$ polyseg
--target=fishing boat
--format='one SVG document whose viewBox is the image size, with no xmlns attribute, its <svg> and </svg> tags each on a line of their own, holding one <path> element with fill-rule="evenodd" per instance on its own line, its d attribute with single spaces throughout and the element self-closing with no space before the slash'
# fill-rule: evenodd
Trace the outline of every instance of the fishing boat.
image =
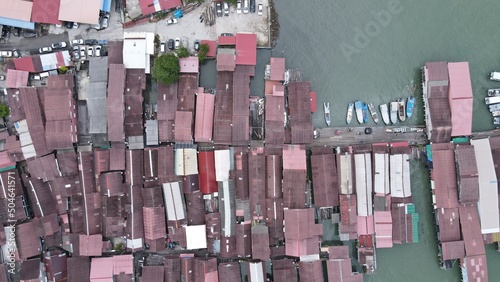
<svg viewBox="0 0 500 282">
<path fill-rule="evenodd" d="M 387 104 L 382 104 L 379 106 L 382 117 L 383 122 L 387 125 L 391 124 L 390 123 L 389 114 L 389 109 Z"/>
<path fill-rule="evenodd" d="M 396 124 L 398 121 L 398 102 L 396 101 L 394 101 L 390 103 L 390 119 L 393 124 Z"/>
<path fill-rule="evenodd" d="M 364 123 L 368 123 L 369 119 L 369 112 L 367 104 L 363 103 L 363 107 L 362 111 L 363 117 L 363 121 Z"/>
<path fill-rule="evenodd" d="M 404 99 L 398 99 L 398 114 L 399 118 L 403 123 L 406 119 L 406 116 L 405 103 Z"/>
<path fill-rule="evenodd" d="M 492 96 L 490 97 L 486 97 L 485 100 L 486 105 L 495 104 L 500 103 L 500 96 Z"/>
<path fill-rule="evenodd" d="M 488 89 L 487 94 L 487 96 L 491 96 L 489 97 L 496 96 L 500 96 L 500 89 Z"/>
<path fill-rule="evenodd" d="M 415 104 L 415 98 L 412 96 L 410 96 L 407 101 L 406 111 L 406 115 L 408 119 L 412 117 L 413 111 Z"/>
<path fill-rule="evenodd" d="M 363 107 L 363 103 L 359 100 L 355 102 L 355 106 L 356 116 L 359 123 L 362 124 L 363 122 L 363 112 L 362 114 Z"/>
<path fill-rule="evenodd" d="M 491 115 L 494 117 L 500 117 L 500 111 L 495 111 L 491 112 Z"/>
<path fill-rule="evenodd" d="M 493 124 L 497 126 L 500 126 L 500 117 L 495 117 L 493 120 Z"/>
<path fill-rule="evenodd" d="M 323 102 L 324 109 L 324 113 L 325 121 L 328 127 L 329 126 L 330 126 L 331 121 L 330 114 L 330 107 L 329 102 L 325 102 L 324 104 Z"/>
<path fill-rule="evenodd" d="M 372 118 L 376 124 L 377 122 L 378 124 L 379 120 L 378 114 L 375 108 L 374 107 L 373 103 L 368 103 L 368 108 L 372 117 Z"/>
<path fill-rule="evenodd" d="M 354 104 L 353 103 L 349 103 L 348 106 L 346 119 L 346 123 L 349 124 L 351 123 L 353 115 Z"/>
</svg>

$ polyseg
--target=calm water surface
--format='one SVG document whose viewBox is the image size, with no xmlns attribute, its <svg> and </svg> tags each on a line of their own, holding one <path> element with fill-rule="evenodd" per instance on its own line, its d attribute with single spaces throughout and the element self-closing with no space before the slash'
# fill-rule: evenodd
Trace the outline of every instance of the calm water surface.
<svg viewBox="0 0 500 282">
<path fill-rule="evenodd" d="M 304 79 L 312 81 L 312 90 L 318 92 L 318 105 L 324 102 L 330 102 L 332 113 L 332 125 L 337 126 L 345 125 L 346 106 L 348 102 L 358 99 L 378 105 L 402 97 L 408 97 L 416 85 L 415 95 L 420 97 L 420 67 L 427 61 L 469 61 L 474 97 L 473 131 L 493 129 L 492 121 L 484 101 L 486 88 L 500 87 L 500 83 L 488 81 L 488 74 L 493 70 L 500 70 L 500 37 L 498 33 L 498 17 L 500 9 L 500 0 L 471 1 L 461 0 L 418 0 L 397 1 L 381 0 L 320 0 L 310 1 L 288 0 L 275 0 L 281 28 L 278 43 L 272 51 L 273 56 L 286 58 L 288 68 L 300 68 Z M 420 216 L 419 230 L 420 244 L 398 245 L 391 249 L 377 249 L 378 270 L 376 275 L 364 277 L 366 281 L 460 281 L 459 267 L 446 271 L 439 269 L 428 174 L 427 170 L 418 162 L 412 162 L 413 198 Z M 500 253 L 495 252 L 493 246 L 487 246 L 488 266 L 490 281 L 500 281 Z M 417 98 L 417 114 L 407 124 L 423 124 L 423 114 L 421 98 Z M 313 115 L 314 127 L 325 127 L 322 110 Z M 262 83 L 254 79 L 256 84 Z"/>
</svg>

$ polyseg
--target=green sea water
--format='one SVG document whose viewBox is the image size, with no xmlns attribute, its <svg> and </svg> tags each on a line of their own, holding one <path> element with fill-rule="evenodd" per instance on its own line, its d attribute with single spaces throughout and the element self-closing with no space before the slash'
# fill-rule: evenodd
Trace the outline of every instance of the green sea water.
<svg viewBox="0 0 500 282">
<path fill-rule="evenodd" d="M 274 0 L 280 23 L 280 34 L 277 44 L 271 52 L 272 56 L 286 58 L 287 68 L 298 68 L 302 73 L 303 80 L 311 80 L 312 91 L 317 91 L 318 105 L 330 101 L 332 116 L 332 126 L 345 126 L 346 105 L 358 99 L 377 105 L 414 94 L 417 98 L 416 115 L 405 124 L 424 124 L 420 85 L 420 69 L 426 61 L 469 61 L 474 98 L 473 131 L 493 129 L 492 119 L 483 101 L 488 88 L 500 88 L 500 83 L 490 82 L 488 76 L 491 71 L 500 69 L 500 44 L 499 27 L 500 1 L 488 0 L 481 1 L 451 0 L 400 0 L 320 0 L 310 1 L 288 0 Z M 412 161 L 412 186 L 414 203 L 420 216 L 419 227 L 420 242 L 416 244 L 396 245 L 390 249 L 377 249 L 378 270 L 374 276 L 365 276 L 365 281 L 460 281 L 460 271 L 458 265 L 447 271 L 439 269 L 428 171 L 420 162 Z M 492 245 L 486 247 L 490 281 L 500 281 L 500 255 Z M 318 106 L 318 112 L 313 115 L 314 127 L 325 127 L 322 108 Z M 253 80 L 254 89 L 259 89 L 260 82 Z M 261 58 L 266 56 L 259 52 Z"/>
</svg>

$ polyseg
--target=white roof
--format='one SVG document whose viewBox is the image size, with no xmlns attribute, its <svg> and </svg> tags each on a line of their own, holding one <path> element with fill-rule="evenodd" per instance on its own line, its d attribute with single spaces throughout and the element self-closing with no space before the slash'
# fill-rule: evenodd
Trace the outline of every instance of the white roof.
<svg viewBox="0 0 500 282">
<path fill-rule="evenodd" d="M 19 0 L 0 0 L 0 17 L 30 22 L 31 18 L 33 3 L 29 1 Z"/>
<path fill-rule="evenodd" d="M 391 196 L 394 197 L 398 197 L 402 198 L 405 197 L 403 189 L 403 166 L 402 161 L 403 163 L 403 158 L 401 154 L 396 154 L 398 155 L 390 155 L 390 182 Z"/>
<path fill-rule="evenodd" d="M 215 159 L 215 160 L 216 181 L 228 181 L 229 179 L 230 163 L 231 156 L 230 158 L 230 150 L 216 150 L 214 151 Z"/>
<path fill-rule="evenodd" d="M 126 69 L 146 69 L 148 64 L 146 58 L 148 58 L 146 51 L 147 42 L 145 38 L 136 38 L 132 39 L 125 39 L 123 47 L 123 63 Z"/>
<path fill-rule="evenodd" d="M 202 249 L 207 248 L 206 232 L 206 228 L 205 225 L 192 225 L 190 226 L 185 226 L 186 236 L 187 249 L 189 250 L 196 249 Z"/>
<path fill-rule="evenodd" d="M 179 182 L 173 182 L 171 183 L 166 183 L 162 184 L 164 198 L 165 204 L 166 209 L 165 210 L 168 221 L 174 221 L 181 220 L 185 218 L 185 214 L 184 207 L 182 199 L 183 196 Z"/>
<path fill-rule="evenodd" d="M 407 154 L 403 154 L 402 157 L 403 162 L 402 167 L 402 171 L 403 189 L 404 197 L 410 197 L 411 195 L 411 179 L 410 166 L 409 155 Z"/>
<path fill-rule="evenodd" d="M 471 140 L 471 144 L 473 145 L 477 162 L 478 170 L 479 192 L 479 196 L 478 207 L 482 234 L 487 234 L 500 232 L 499 205 L 498 201 L 497 180 L 489 139 L 480 139 L 478 140 Z"/>
<path fill-rule="evenodd" d="M 262 262 L 250 262 L 249 265 L 250 278 L 249 280 L 253 282 L 262 282 L 266 281 L 264 279 L 265 276 L 263 272 L 263 267 Z"/>
<path fill-rule="evenodd" d="M 372 209 L 372 196 L 371 159 L 370 154 L 355 154 L 355 169 L 357 200 L 357 211 L 359 216 L 369 216 L 373 214 Z"/>
<path fill-rule="evenodd" d="M 181 176 L 191 175 L 198 174 L 198 170 L 197 155 L 196 149 L 188 148 L 175 149 L 175 171 L 176 175 Z"/>
<path fill-rule="evenodd" d="M 374 182 L 375 180 L 374 187 L 374 192 L 377 194 L 390 194 L 389 169 L 389 155 L 385 154 L 375 153 L 374 156 Z"/>
<path fill-rule="evenodd" d="M 340 193 L 343 194 L 352 194 L 353 192 L 352 173 L 352 162 L 351 155 L 340 155 L 340 162 L 341 180 L 340 185 L 341 183 L 341 189 Z"/>
<path fill-rule="evenodd" d="M 99 22 L 99 16 L 101 5 L 101 0 L 60 0 L 59 13 L 59 20 L 64 21 L 83 23 L 94 25 Z"/>
</svg>

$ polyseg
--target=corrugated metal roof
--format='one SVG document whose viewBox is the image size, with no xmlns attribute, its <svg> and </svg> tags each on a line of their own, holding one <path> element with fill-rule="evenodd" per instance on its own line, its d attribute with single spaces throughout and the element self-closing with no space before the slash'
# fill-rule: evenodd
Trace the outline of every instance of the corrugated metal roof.
<svg viewBox="0 0 500 282">
<path fill-rule="evenodd" d="M 5 83 L 5 87 L 8 88 L 19 88 L 25 86 L 27 86 L 29 72 L 20 70 L 8 69 Z"/>
<path fill-rule="evenodd" d="M 466 271 L 465 270 L 466 277 L 463 277 L 464 281 L 466 278 L 468 282 L 470 279 L 471 281 L 475 280 L 479 282 L 488 281 L 487 256 L 483 254 L 484 255 L 472 256 L 466 256 L 464 259 L 464 263 Z"/>
<path fill-rule="evenodd" d="M 311 169 L 313 184 L 314 203 L 316 207 L 330 207 L 339 205 L 339 195 L 337 179 L 337 172 L 335 160 L 335 155 L 331 154 L 323 154 L 319 155 L 311 155 Z"/>
<path fill-rule="evenodd" d="M 291 138 L 291 144 L 307 144 L 312 142 L 313 136 L 312 117 L 310 103 L 310 81 L 305 82 L 292 82 L 288 84 L 288 97 L 290 118 Z"/>
<path fill-rule="evenodd" d="M 196 149 L 188 148 L 179 149 L 181 148 L 175 150 L 175 174 L 179 176 L 198 174 L 198 170 L 197 153 Z"/>
<path fill-rule="evenodd" d="M 45 130 L 42 121 L 42 113 L 40 105 L 36 88 L 30 88 L 20 88 L 20 100 L 23 106 L 26 117 L 27 124 L 29 128 L 29 132 L 35 148 L 37 155 L 41 156 L 47 154 L 48 152 L 47 146 L 45 138 Z"/>
<path fill-rule="evenodd" d="M 480 226 L 480 217 L 478 213 L 478 206 L 475 204 L 471 204 L 469 205 L 460 205 L 459 208 L 460 217 L 460 221 L 462 232 L 463 240 L 465 244 L 465 252 L 466 256 L 470 256 L 481 255 L 485 254 L 485 248 L 481 231 L 482 226 Z"/>
<path fill-rule="evenodd" d="M 314 215 L 314 209 L 289 209 L 284 211 L 284 224 L 286 227 L 285 232 L 286 254 L 297 257 L 315 254 L 319 254 L 319 243 L 323 233 L 323 226 L 319 224 L 315 224 Z"/>
<path fill-rule="evenodd" d="M 452 118 L 452 136 L 466 136 L 471 134 L 472 126 L 473 98 L 472 87 L 470 77 L 469 66 L 468 62 L 448 62 L 449 82 L 450 87 L 449 92 L 450 103 Z"/>
<path fill-rule="evenodd" d="M 233 83 L 233 72 L 223 72 L 219 71 L 217 74 L 217 87 L 216 92 L 214 120 L 213 141 L 217 144 L 231 144 L 232 136 L 232 127 Z"/>
<path fill-rule="evenodd" d="M 178 82 L 178 89 L 177 96 L 178 102 L 177 107 L 177 111 L 188 111 L 193 112 L 195 109 L 195 97 L 198 90 L 198 76 L 194 74 L 180 74 Z"/>
<path fill-rule="evenodd" d="M 196 104 L 196 108 L 195 117 L 196 115 L 195 123 L 195 127 L 194 138 L 196 142 L 212 142 L 212 134 L 214 118 L 214 111 L 215 95 L 203 93 L 202 94 L 199 90 L 197 94 Z"/>
<path fill-rule="evenodd" d="M 218 36 L 217 44 L 220 46 L 223 45 L 235 45 L 236 43 L 236 37 L 234 36 Z M 219 48 L 218 50 L 223 50 Z"/>
<path fill-rule="evenodd" d="M 107 106 L 106 90 L 107 82 L 89 82 L 87 90 L 87 104 L 89 120 L 89 133 L 107 133 L 107 111 L 106 104 Z"/>
<path fill-rule="evenodd" d="M 359 216 L 371 216 L 373 213 L 372 195 L 373 191 L 372 181 L 371 154 L 354 154 L 355 166 L 355 179 L 356 183 L 357 205 L 357 212 Z M 358 220 L 358 227 L 359 225 L 359 218 Z"/>
<path fill-rule="evenodd" d="M 281 157 L 277 155 L 270 155 L 266 157 L 266 198 L 283 198 L 282 181 L 282 171 L 283 173 L 282 166 Z"/>
<path fill-rule="evenodd" d="M 245 200 L 249 198 L 249 188 L 248 169 L 249 165 L 248 160 L 248 148 L 236 147 L 234 150 L 234 156 L 235 170 L 234 168 L 236 191 L 236 197 L 240 199 Z"/>
<path fill-rule="evenodd" d="M 443 242 L 441 245 L 442 259 L 445 260 L 462 259 L 465 257 L 464 242 L 462 241 L 454 241 L 452 242 Z"/>
<path fill-rule="evenodd" d="M 251 223 L 249 222 L 244 222 L 240 224 L 236 224 L 236 251 L 238 256 L 241 257 L 249 257 L 252 255 L 251 250 Z"/>
<path fill-rule="evenodd" d="M 390 248 L 393 246 L 392 233 L 393 233 L 392 229 L 392 216 L 391 211 L 374 211 L 375 229 L 375 236 L 376 240 L 377 248 Z"/>
<path fill-rule="evenodd" d="M 266 194 L 265 169 L 266 160 L 262 150 L 257 150 L 262 148 L 252 148 L 252 151 L 248 155 L 248 166 L 249 168 L 248 173 L 249 181 L 249 185 L 252 189 L 251 193 L 249 193 L 250 207 L 250 213 L 253 218 L 257 217 L 258 218 L 264 215 L 266 210 L 266 206 L 265 197 Z"/>
<path fill-rule="evenodd" d="M 285 58 L 270 58 L 270 80 L 280 81 L 284 80 L 285 66 Z"/>
<path fill-rule="evenodd" d="M 215 166 L 216 180 L 219 181 L 228 181 L 230 176 L 231 164 L 231 154 L 229 149 L 225 150 L 216 150 L 214 151 L 215 157 Z"/>
<path fill-rule="evenodd" d="M 435 145 L 431 145 L 433 153 L 433 163 L 432 178 L 434 181 L 434 193 L 436 197 L 436 207 L 439 208 L 443 207 L 447 208 L 456 207 L 458 204 L 458 200 L 456 180 L 456 169 L 448 169 L 455 166 L 455 160 L 452 145 L 451 148 L 440 150 Z"/>
<path fill-rule="evenodd" d="M 217 42 L 214 40 L 201 40 L 200 43 L 201 45 L 205 44 L 208 45 L 209 49 L 209 50 L 206 56 L 209 58 L 214 58 L 216 54 L 217 46 Z"/>
<path fill-rule="evenodd" d="M 89 82 L 108 82 L 108 57 L 89 57 L 89 68 L 88 72 L 89 76 Z M 111 63 L 109 63 L 109 69 L 113 68 L 115 70 L 115 74 L 113 76 L 109 76 L 110 83 L 119 84 L 124 83 L 124 79 L 120 79 L 123 81 L 112 81 L 115 75 L 120 73 L 116 73 L 118 64 L 111 68 Z"/>
<path fill-rule="evenodd" d="M 200 225 L 205 223 L 205 219 L 204 214 L 205 216 L 203 193 L 202 195 L 200 191 L 196 191 L 190 194 L 185 194 L 186 204 L 187 216 L 187 220 L 190 225 Z"/>
<path fill-rule="evenodd" d="M 124 119 L 124 95 L 126 72 L 124 64 L 109 64 L 109 77 L 107 107 L 108 140 L 117 142 L 124 141 L 124 129 L 123 125 Z"/>
<path fill-rule="evenodd" d="M 163 238 L 166 236 L 165 208 L 161 207 L 143 207 L 143 215 L 144 231 L 144 235 L 145 239 L 153 240 Z"/>
<path fill-rule="evenodd" d="M 162 186 L 165 204 L 166 210 L 165 210 L 168 221 L 175 221 L 184 220 L 186 217 L 186 208 L 183 200 L 181 187 L 179 182 L 173 182 L 171 183 L 163 183 Z M 148 238 L 151 239 L 157 239 L 155 238 Z"/>
<path fill-rule="evenodd" d="M 198 154 L 199 180 L 200 178 L 199 187 L 200 191 L 204 194 L 210 194 L 218 191 L 216 179 L 215 158 L 214 151 L 200 151 Z"/>
<path fill-rule="evenodd" d="M 298 145 L 283 145 L 283 170 L 307 170 L 306 156 L 305 147 Z"/>
<path fill-rule="evenodd" d="M 237 33 L 235 37 L 236 37 L 236 65 L 248 65 L 255 66 L 256 64 L 257 39 L 257 35 L 250 33 Z"/>
<path fill-rule="evenodd" d="M 90 262 L 89 258 L 77 257 L 70 257 L 67 259 L 68 273 L 68 281 L 72 281 L 79 282 L 89 281 L 90 277 Z"/>
<path fill-rule="evenodd" d="M 199 71 L 199 62 L 198 57 L 194 56 L 188 56 L 190 57 L 180 58 L 179 61 L 180 69 L 180 73 L 196 73 L 196 75 Z"/>
<path fill-rule="evenodd" d="M 323 276 L 322 261 L 320 260 L 316 260 L 312 261 L 300 261 L 299 264 L 299 273 L 300 281 L 320 282 L 323 281 Z"/>
<path fill-rule="evenodd" d="M 126 162 L 125 179 L 125 183 L 133 185 L 141 185 L 142 187 L 144 173 L 143 170 L 143 151 L 139 150 L 126 150 Z"/>
<path fill-rule="evenodd" d="M 164 266 L 143 266 L 142 271 L 142 281 L 160 282 L 164 281 Z"/>
<path fill-rule="evenodd" d="M 239 263 L 235 262 L 231 262 L 227 263 L 219 263 L 218 268 L 219 280 L 217 281 L 222 282 L 231 282 L 241 280 L 241 274 L 240 267 Z"/>
<path fill-rule="evenodd" d="M 460 203 L 477 203 L 479 196 L 479 191 L 478 172 L 474 149 L 473 145 L 457 145 L 455 148 L 455 155 L 457 167 L 457 171 L 459 175 L 458 181 L 459 191 L 459 197 Z"/>
<path fill-rule="evenodd" d="M 117 196 L 122 195 L 124 194 L 123 187 L 123 174 L 120 172 L 108 172 L 101 174 L 99 177 L 100 187 L 100 191 L 102 195 L 109 196 Z"/>
<path fill-rule="evenodd" d="M 258 259 L 264 261 L 269 260 L 270 256 L 269 240 L 268 227 L 264 225 L 256 225 L 251 228 L 252 252 L 252 259 Z"/>
<path fill-rule="evenodd" d="M 176 142 L 192 142 L 193 138 L 192 133 L 193 113 L 188 111 L 177 111 L 175 116 L 174 137 Z"/>
<path fill-rule="evenodd" d="M 283 145 L 285 138 L 284 130 L 285 108 L 284 98 L 281 96 L 276 96 L 266 95 L 266 104 L 265 127 L 265 139 L 266 145 Z"/>
<path fill-rule="evenodd" d="M 306 202 L 306 189 L 307 171 L 303 170 L 284 170 L 283 175 L 283 192 L 284 206 L 290 208 L 305 208 L 307 203 Z"/>
<path fill-rule="evenodd" d="M 20 224 L 16 225 L 15 230 L 15 236 L 17 251 L 20 259 L 25 260 L 29 258 L 40 254 L 41 249 L 41 245 L 40 238 L 36 235 L 34 223 L 30 222 Z"/>
</svg>

